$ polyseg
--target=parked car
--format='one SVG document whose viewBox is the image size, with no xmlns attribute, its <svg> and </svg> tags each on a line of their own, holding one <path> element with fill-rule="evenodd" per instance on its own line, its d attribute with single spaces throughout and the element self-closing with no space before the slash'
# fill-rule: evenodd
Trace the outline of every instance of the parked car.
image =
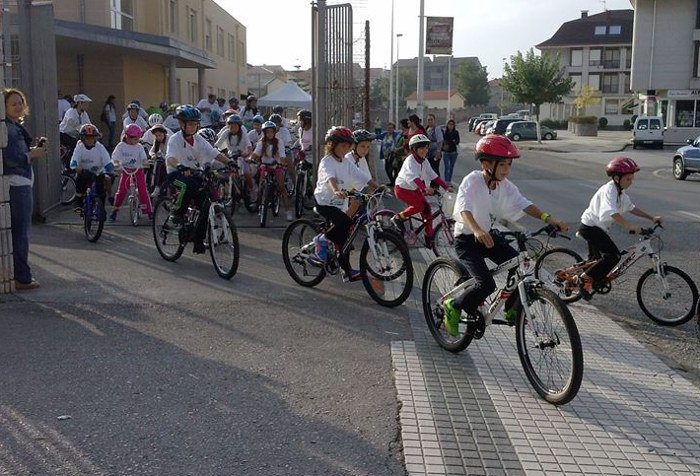
<svg viewBox="0 0 700 476">
<path fill-rule="evenodd" d="M 516 141 L 530 139 L 537 139 L 536 121 L 517 121 L 517 122 L 513 122 L 507 126 L 505 134 L 511 140 Z M 557 138 L 557 132 L 543 125 L 540 125 L 541 135 L 544 140 L 552 140 Z"/>
<path fill-rule="evenodd" d="M 488 128 L 492 126 L 495 121 L 491 120 L 487 120 L 479 124 L 477 133 L 482 136 L 486 135 Z"/>
<path fill-rule="evenodd" d="M 510 123 L 523 121 L 522 119 L 517 117 L 505 117 L 505 116 L 498 119 L 493 126 L 493 133 L 502 135 L 505 134 L 507 127 Z"/>
<path fill-rule="evenodd" d="M 634 123 L 633 134 L 633 149 L 636 149 L 640 145 L 651 145 L 659 148 L 663 148 L 664 138 L 664 131 L 662 122 L 660 117 L 652 116 L 639 116 Z"/>
<path fill-rule="evenodd" d="M 488 119 L 494 120 L 498 119 L 498 115 L 495 113 L 484 113 L 480 114 L 480 117 Z"/>
<path fill-rule="evenodd" d="M 690 139 L 686 141 L 688 145 L 682 147 L 677 150 L 673 158 L 673 175 L 676 180 L 685 180 L 690 173 L 700 173 L 700 135 L 694 140 Z"/>
<path fill-rule="evenodd" d="M 479 118 L 477 119 L 476 119 L 473 125 L 472 132 L 477 133 L 477 129 L 479 126 L 481 124 L 488 121 L 488 119 L 484 118 Z"/>
<path fill-rule="evenodd" d="M 469 117 L 468 126 L 470 132 L 473 131 L 474 126 L 477 119 L 479 119 L 479 116 L 474 116 L 470 118 Z"/>
</svg>

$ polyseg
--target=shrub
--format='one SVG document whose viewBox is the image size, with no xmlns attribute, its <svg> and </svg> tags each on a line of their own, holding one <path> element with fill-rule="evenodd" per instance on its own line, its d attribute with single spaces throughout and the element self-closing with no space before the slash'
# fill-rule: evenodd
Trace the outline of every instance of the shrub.
<svg viewBox="0 0 700 476">
<path fill-rule="evenodd" d="M 597 122 L 597 117 L 595 116 L 571 116 L 569 119 L 570 122 L 577 124 L 596 124 Z"/>
<path fill-rule="evenodd" d="M 603 117 L 600 117 L 598 120 L 598 125 L 600 129 L 604 129 L 607 126 L 608 122 L 607 118 Z"/>
</svg>

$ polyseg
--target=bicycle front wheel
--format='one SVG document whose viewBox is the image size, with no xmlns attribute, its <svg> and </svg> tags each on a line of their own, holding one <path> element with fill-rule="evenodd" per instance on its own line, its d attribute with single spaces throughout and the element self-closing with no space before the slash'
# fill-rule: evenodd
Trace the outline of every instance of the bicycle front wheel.
<svg viewBox="0 0 700 476">
<path fill-rule="evenodd" d="M 655 268 L 651 268 L 644 272 L 638 282 L 636 292 L 638 302 L 643 312 L 652 320 L 661 326 L 675 326 L 682 325 L 693 317 L 696 313 L 698 298 L 698 291 L 694 281 L 683 271 L 670 265 L 662 265 L 661 274 L 657 273 Z"/>
<path fill-rule="evenodd" d="M 315 247 L 313 242 L 314 238 L 320 231 L 320 227 L 318 223 L 308 219 L 300 219 L 291 223 L 287 228 L 283 236 L 282 249 L 282 254 L 285 267 L 294 281 L 303 286 L 308 287 L 313 287 L 320 283 L 324 278 L 326 274 L 324 264 L 314 259 L 315 251 Z"/>
<path fill-rule="evenodd" d="M 63 205 L 68 205 L 74 202 L 76 191 L 76 185 L 75 180 L 71 175 L 61 174 L 61 190 L 60 203 Z"/>
<path fill-rule="evenodd" d="M 236 274 L 238 267 L 240 250 L 236 227 L 232 219 L 225 212 L 223 207 L 217 205 L 211 205 L 215 207 L 214 217 L 210 217 L 208 227 L 208 240 L 210 253 L 213 265 L 218 275 L 225 279 L 230 279 Z"/>
<path fill-rule="evenodd" d="M 535 277 L 543 282 L 547 287 L 557 294 L 560 299 L 566 303 L 572 303 L 581 299 L 580 291 L 577 285 L 572 282 L 572 278 L 583 270 L 575 264 L 583 262 L 582 257 L 575 252 L 565 248 L 554 248 L 541 254 L 536 262 L 534 271 Z"/>
<path fill-rule="evenodd" d="M 455 243 L 451 226 L 453 222 L 448 221 L 448 226 L 443 226 L 443 223 L 439 223 L 434 230 L 432 244 L 432 250 L 437 257 L 456 257 L 456 252 L 454 247 Z"/>
<path fill-rule="evenodd" d="M 133 226 L 138 226 L 138 221 L 140 217 L 140 206 L 138 198 L 134 195 L 130 195 L 128 198 L 130 214 L 130 221 Z"/>
<path fill-rule="evenodd" d="M 180 227 L 176 226 L 171 223 L 171 208 L 173 204 L 173 199 L 168 197 L 162 197 L 156 203 L 153 208 L 154 212 L 154 218 L 152 224 L 153 235 L 157 250 L 163 259 L 173 262 L 177 260 L 182 254 L 186 243 L 182 243 L 179 236 Z"/>
<path fill-rule="evenodd" d="M 583 374 L 583 356 L 580 338 L 574 319 L 567 307 L 552 291 L 542 288 L 529 289 L 528 304 L 531 317 L 527 316 L 522 303 L 518 303 L 518 313 L 516 317 L 516 339 L 519 356 L 526 375 L 536 392 L 545 400 L 555 405 L 566 404 L 575 397 L 581 385 Z"/>
<path fill-rule="evenodd" d="M 84 213 L 84 231 L 88 241 L 93 242 L 93 243 L 98 241 L 103 231 L 105 219 L 105 211 L 103 202 L 101 198 L 96 197 L 92 200 L 86 197 L 86 202 L 89 201 L 89 204 L 85 206 Z"/>
<path fill-rule="evenodd" d="M 269 188 L 267 184 L 263 184 L 263 189 L 261 195 L 260 201 L 259 216 L 259 222 L 261 227 L 265 227 L 266 225 L 269 207 Z"/>
<path fill-rule="evenodd" d="M 374 235 L 374 245 L 371 251 L 369 239 L 365 240 L 360 253 L 360 268 L 363 284 L 370 297 L 382 306 L 393 307 L 400 305 L 407 299 L 413 286 L 413 267 L 409 252 L 403 241 L 394 234 L 377 230 Z"/>
<path fill-rule="evenodd" d="M 458 329 L 458 333 L 454 336 L 447 331 L 444 324 L 445 313 L 443 307 L 444 301 L 452 296 L 447 296 L 455 287 L 469 278 L 461 266 L 454 260 L 442 257 L 435 260 L 429 265 L 424 275 L 422 287 L 422 300 L 424 315 L 429 329 L 435 340 L 442 348 L 455 353 L 460 352 L 468 347 L 472 340 L 472 335 L 467 332 L 467 324 L 461 320 Z"/>
<path fill-rule="evenodd" d="M 304 212 L 304 203 L 303 205 L 305 191 L 304 180 L 305 172 L 299 172 L 297 176 L 297 181 L 295 189 L 294 199 L 294 203 L 295 213 L 296 218 L 300 218 Z"/>
</svg>

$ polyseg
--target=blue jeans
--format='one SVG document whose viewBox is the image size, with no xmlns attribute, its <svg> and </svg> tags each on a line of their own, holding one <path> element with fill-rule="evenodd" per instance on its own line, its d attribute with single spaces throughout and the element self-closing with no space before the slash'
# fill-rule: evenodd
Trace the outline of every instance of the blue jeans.
<svg viewBox="0 0 700 476">
<path fill-rule="evenodd" d="M 108 149 L 112 147 L 114 144 L 115 135 L 116 129 L 116 123 L 114 122 L 110 122 L 108 123 L 109 135 L 108 145 L 107 147 Z"/>
<path fill-rule="evenodd" d="M 11 228 L 13 251 L 14 275 L 15 280 L 21 283 L 30 283 L 32 280 L 32 275 L 30 267 L 28 263 L 29 241 L 33 206 L 33 197 L 32 186 L 11 186 L 9 194 L 10 198 L 11 220 Z"/>
<path fill-rule="evenodd" d="M 444 164 L 444 178 L 446 182 L 450 183 L 452 178 L 453 171 L 458 153 L 456 152 L 443 152 L 442 156 Z"/>
</svg>

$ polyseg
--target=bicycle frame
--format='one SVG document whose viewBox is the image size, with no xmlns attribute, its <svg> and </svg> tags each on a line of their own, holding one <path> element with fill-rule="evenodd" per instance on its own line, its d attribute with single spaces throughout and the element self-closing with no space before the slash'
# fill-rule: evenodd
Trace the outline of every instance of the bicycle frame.
<svg viewBox="0 0 700 476">
<path fill-rule="evenodd" d="M 645 255 L 648 255 L 652 260 L 655 269 L 661 276 L 661 260 L 659 254 L 652 249 L 651 242 L 651 237 L 647 237 L 636 244 L 626 249 L 622 254 L 623 259 L 621 261 L 609 274 L 609 281 L 613 281 L 623 274 L 633 265 Z"/>
</svg>

